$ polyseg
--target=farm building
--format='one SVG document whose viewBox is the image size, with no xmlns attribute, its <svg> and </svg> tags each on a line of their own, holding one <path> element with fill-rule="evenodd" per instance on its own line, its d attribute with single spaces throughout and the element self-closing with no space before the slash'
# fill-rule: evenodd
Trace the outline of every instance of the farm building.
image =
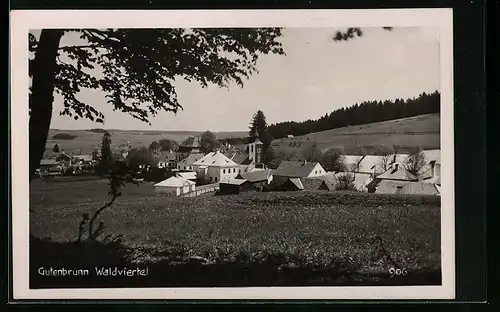
<svg viewBox="0 0 500 312">
<path fill-rule="evenodd" d="M 300 178 L 291 177 L 277 176 L 273 176 L 273 180 L 271 182 L 266 188 L 267 190 L 274 191 L 295 191 L 304 190 L 304 187 L 302 183 Z"/>
<path fill-rule="evenodd" d="M 64 152 L 63 152 L 56 156 L 55 160 L 59 162 L 71 163 L 73 157 Z"/>
<path fill-rule="evenodd" d="M 401 164 L 396 163 L 392 165 L 390 169 L 385 172 L 381 174 L 376 176 L 375 179 L 382 180 L 386 180 L 407 181 L 417 181 L 418 177 L 415 175 L 406 170 Z"/>
<path fill-rule="evenodd" d="M 429 183 L 413 182 L 382 180 L 378 185 L 376 189 L 375 193 L 382 194 L 395 194 L 418 195 L 440 195 L 440 191 L 438 187 L 434 184 Z"/>
<path fill-rule="evenodd" d="M 47 171 L 50 169 L 60 168 L 60 167 L 59 162 L 53 159 L 42 159 L 40 162 L 39 170 L 40 169 L 43 173 L 43 171 Z M 60 170 L 62 169 L 58 169 Z"/>
<path fill-rule="evenodd" d="M 187 157 L 191 154 L 196 154 L 201 152 L 201 145 L 200 138 L 198 137 L 190 137 L 180 144 L 177 151 L 176 152 L 176 160 L 179 162 Z"/>
<path fill-rule="evenodd" d="M 335 190 L 335 183 L 326 179 L 322 177 L 316 177 L 314 178 L 301 178 L 300 180 L 303 186 L 304 191 L 305 190 L 326 190 L 331 191 Z"/>
<path fill-rule="evenodd" d="M 154 185 L 155 193 L 160 194 L 164 194 L 176 196 L 190 192 L 195 190 L 196 183 L 178 176 L 173 176 L 169 178 Z"/>
<path fill-rule="evenodd" d="M 158 164 L 157 165 L 158 168 L 166 168 L 173 169 L 177 167 L 176 155 L 174 152 L 170 151 L 161 151 L 160 153 L 154 156 L 155 160 L 157 160 Z"/>
<path fill-rule="evenodd" d="M 226 156 L 239 165 L 239 171 L 242 172 L 248 172 L 255 168 L 255 164 L 250 158 L 248 154 L 239 152 L 233 152 L 235 153 L 230 153 Z"/>
<path fill-rule="evenodd" d="M 196 172 L 180 172 L 176 174 L 178 175 L 178 176 L 187 180 L 197 180 L 197 177 Z"/>
<path fill-rule="evenodd" d="M 315 177 L 327 174 L 325 170 L 318 162 L 298 161 L 282 161 L 277 168 L 273 173 L 274 176 L 278 176 L 294 178 Z"/>
<path fill-rule="evenodd" d="M 349 172 L 339 172 L 334 174 L 336 179 L 340 176 L 346 174 L 352 174 L 353 176 L 353 184 L 357 191 L 364 192 L 368 192 L 368 187 L 367 187 L 372 180 L 371 176 L 372 175 L 367 173 Z"/>
<path fill-rule="evenodd" d="M 273 178 L 273 176 L 271 172 L 271 170 L 266 169 L 262 170 L 256 169 L 256 170 L 249 172 L 241 172 L 235 177 L 238 179 L 243 179 L 249 182 L 255 188 L 261 188 L 271 183 Z"/>
<path fill-rule="evenodd" d="M 197 161 L 204 157 L 204 154 L 200 153 L 193 153 L 191 154 L 190 154 L 185 158 L 181 160 L 177 163 L 177 169 L 180 170 L 193 170 L 193 164 Z"/>
<path fill-rule="evenodd" d="M 229 179 L 229 180 L 219 183 L 219 194 L 227 195 L 232 194 L 238 194 L 241 192 L 252 190 L 252 184 L 246 180 L 242 179 Z"/>
<path fill-rule="evenodd" d="M 93 158 L 92 155 L 74 155 L 72 160 L 73 160 L 74 163 L 91 163 L 93 162 Z"/>
<path fill-rule="evenodd" d="M 229 180 L 234 178 L 238 175 L 239 171 L 239 167 L 237 163 L 236 163 L 220 152 L 218 151 L 209 153 L 194 163 L 193 164 L 193 169 L 197 174 L 198 179 L 210 182 L 220 182 Z"/>
</svg>

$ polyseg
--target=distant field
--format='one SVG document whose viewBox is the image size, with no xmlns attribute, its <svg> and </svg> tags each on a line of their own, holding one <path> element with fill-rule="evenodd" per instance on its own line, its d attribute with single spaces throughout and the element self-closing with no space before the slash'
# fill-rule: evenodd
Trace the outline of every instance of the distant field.
<svg viewBox="0 0 500 312">
<path fill-rule="evenodd" d="M 49 132 L 48 138 L 46 146 L 51 149 L 53 145 L 58 144 L 59 148 L 69 152 L 77 149 L 81 150 L 82 154 L 91 154 L 93 146 L 96 146 L 101 143 L 102 137 L 102 133 L 83 130 L 57 130 L 51 129 Z M 113 146 L 117 146 L 126 142 L 130 142 L 132 146 L 137 146 L 141 145 L 148 146 L 151 142 L 166 138 L 181 143 L 190 136 L 202 135 L 202 132 L 186 131 L 140 131 L 118 130 L 109 130 L 111 137 Z M 246 137 L 248 133 L 244 132 L 216 132 L 217 138 Z M 72 140 L 52 140 L 53 135 L 64 133 L 77 136 Z"/>
<path fill-rule="evenodd" d="M 262 253 L 290 255 L 302 261 L 327 264 L 334 259 L 342 259 L 356 266 L 357 271 L 367 273 L 387 272 L 391 263 L 378 263 L 373 254 L 377 247 L 376 236 L 380 237 L 394 261 L 409 270 L 440 270 L 440 198 L 378 195 L 379 194 L 311 191 L 280 193 L 251 193 L 234 196 L 213 196 L 189 198 L 155 197 L 151 183 L 138 186 L 130 185 L 123 190 L 124 196 L 111 208 L 105 211 L 100 218 L 106 225 L 106 233 L 123 235 L 125 244 L 134 248 L 155 248 L 148 258 L 161 257 L 162 251 L 175 246 L 181 246 L 188 254 L 214 258 L 215 248 L 226 255 L 237 255 L 243 252 L 256 257 Z M 107 199 L 105 181 L 59 182 L 45 182 L 38 180 L 30 184 L 30 233 L 36 237 L 51 237 L 52 241 L 59 242 L 75 240 L 82 213 L 94 211 Z"/>
<path fill-rule="evenodd" d="M 360 147 L 363 147 L 365 151 L 369 153 L 381 145 L 391 146 L 396 145 L 401 153 L 407 153 L 416 148 L 431 149 L 440 149 L 440 118 L 439 114 L 430 114 L 413 117 L 389 121 L 356 126 L 347 127 L 314 133 L 303 136 L 292 138 L 286 138 L 273 141 L 272 145 L 275 151 L 284 151 L 290 153 L 295 153 L 299 158 L 304 149 L 316 143 L 319 148 L 324 149 L 335 147 L 341 149 L 347 154 L 359 154 L 361 151 Z"/>
</svg>

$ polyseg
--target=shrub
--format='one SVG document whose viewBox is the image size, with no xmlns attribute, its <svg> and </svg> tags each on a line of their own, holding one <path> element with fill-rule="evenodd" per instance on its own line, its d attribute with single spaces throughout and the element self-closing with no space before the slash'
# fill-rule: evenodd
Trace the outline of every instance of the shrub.
<svg viewBox="0 0 500 312">
<path fill-rule="evenodd" d="M 350 173 L 346 173 L 338 175 L 337 179 L 336 190 L 356 191 L 358 191 L 357 190 L 354 184 L 355 177 L 354 174 Z"/>
</svg>

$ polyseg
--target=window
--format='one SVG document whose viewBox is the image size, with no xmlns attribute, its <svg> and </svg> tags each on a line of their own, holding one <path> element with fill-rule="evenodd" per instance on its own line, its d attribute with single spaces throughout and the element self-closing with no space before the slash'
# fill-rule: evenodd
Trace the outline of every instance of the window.
<svg viewBox="0 0 500 312">
<path fill-rule="evenodd" d="M 217 177 L 215 177 L 215 182 L 217 182 Z"/>
<path fill-rule="evenodd" d="M 210 182 L 212 182 L 212 177 L 209 178 Z"/>
<path fill-rule="evenodd" d="M 236 168 L 234 168 L 233 171 L 233 173 L 236 173 Z"/>
<path fill-rule="evenodd" d="M 223 174 L 225 174 L 225 169 L 223 169 Z"/>
</svg>

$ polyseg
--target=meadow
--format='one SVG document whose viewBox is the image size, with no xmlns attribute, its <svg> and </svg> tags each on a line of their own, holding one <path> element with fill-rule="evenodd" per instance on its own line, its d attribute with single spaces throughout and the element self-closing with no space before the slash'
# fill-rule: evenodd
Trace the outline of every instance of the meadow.
<svg viewBox="0 0 500 312">
<path fill-rule="evenodd" d="M 68 151 L 81 150 L 81 154 L 90 154 L 94 148 L 101 143 L 102 137 L 102 133 L 85 130 L 64 130 L 50 129 L 47 142 L 46 147 L 51 149 L 56 143 L 61 150 Z M 190 136 L 199 136 L 203 132 L 193 131 L 149 131 L 119 130 L 108 130 L 111 135 L 112 146 L 118 146 L 128 142 L 133 146 L 148 146 L 154 141 L 158 141 L 162 139 L 168 139 L 173 140 L 180 144 Z M 215 133 L 217 138 L 221 139 L 237 137 L 245 137 L 247 132 L 242 131 L 240 132 L 219 132 Z M 52 139 L 53 136 L 62 133 L 77 136 L 72 140 L 62 140 Z"/>
<path fill-rule="evenodd" d="M 313 133 L 307 135 L 290 138 L 286 138 L 273 141 L 272 146 L 276 152 L 284 152 L 290 154 L 300 155 L 305 148 L 315 144 L 321 149 L 336 148 L 342 151 L 346 154 L 355 155 L 359 155 L 363 151 L 369 154 L 381 146 L 393 146 L 397 147 L 399 153 L 410 153 L 417 148 L 421 148 L 425 150 L 440 148 L 440 114 L 428 114 L 413 117 L 369 124 L 353 126 Z"/>
<path fill-rule="evenodd" d="M 228 196 L 207 196 L 188 198 L 155 196 L 151 184 L 146 183 L 141 185 L 128 185 L 123 191 L 123 196 L 98 218 L 106 224 L 105 234 L 123 235 L 124 252 L 131 262 L 150 266 L 151 270 L 156 270 L 155 277 L 141 283 L 155 286 L 178 285 L 192 286 L 279 285 L 323 285 L 373 283 L 419 284 L 440 283 L 440 201 L 438 197 L 402 196 L 341 192 L 308 191 L 281 193 L 250 193 Z M 30 234 L 36 238 L 44 238 L 53 245 L 34 249 L 37 254 L 57 254 L 62 244 L 74 245 L 81 216 L 84 212 L 93 212 L 108 199 L 105 180 L 86 181 L 65 183 L 36 180 L 30 185 Z M 390 267 L 406 268 L 413 278 L 404 282 L 388 275 Z M 204 266 L 184 267 L 194 258 L 203 259 Z M 103 253 L 99 252 L 92 261 L 103 261 Z M 41 257 L 38 261 L 45 265 L 51 259 Z M 38 280 L 38 286 L 48 284 Z M 59 280 L 50 285 L 57 287 Z M 84 257 L 91 257 L 87 251 Z"/>
</svg>

